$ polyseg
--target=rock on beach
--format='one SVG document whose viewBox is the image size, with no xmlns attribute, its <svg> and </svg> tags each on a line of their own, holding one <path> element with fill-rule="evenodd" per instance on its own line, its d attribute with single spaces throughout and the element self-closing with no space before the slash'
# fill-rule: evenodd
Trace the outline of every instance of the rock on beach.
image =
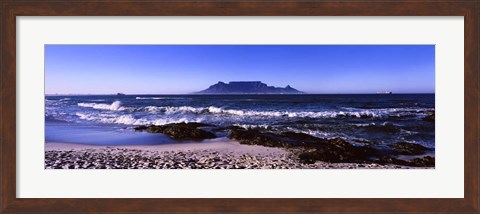
<svg viewBox="0 0 480 214">
<path fill-rule="evenodd" d="M 230 126 L 223 128 L 201 123 L 173 123 L 175 124 L 141 126 L 133 127 L 137 131 L 144 131 L 165 134 L 176 140 L 191 140 L 200 141 L 206 139 L 213 139 L 217 137 L 212 131 L 217 130 L 229 132 L 227 137 L 240 145 L 250 147 L 274 148 L 285 152 L 281 154 L 262 154 L 229 152 L 212 149 L 203 150 L 195 149 L 184 151 L 157 151 L 139 150 L 130 148 L 108 147 L 101 149 L 55 150 L 45 151 L 45 168 L 64 169 L 92 168 L 97 169 L 109 168 L 118 169 L 135 169 L 139 168 L 146 169 L 181 169 L 185 168 L 192 169 L 234 169 L 241 168 L 252 169 L 327 168 L 388 168 L 435 167 L 435 158 L 430 156 L 417 157 L 412 155 L 422 155 L 431 149 L 420 145 L 406 142 L 399 142 L 388 146 L 389 150 L 385 151 L 376 148 L 374 143 L 362 143 L 362 145 L 354 145 L 342 138 L 320 138 L 303 133 L 291 132 L 276 132 L 254 129 L 247 129 L 235 126 Z M 409 160 L 398 159 L 401 155 L 413 156 Z"/>
</svg>

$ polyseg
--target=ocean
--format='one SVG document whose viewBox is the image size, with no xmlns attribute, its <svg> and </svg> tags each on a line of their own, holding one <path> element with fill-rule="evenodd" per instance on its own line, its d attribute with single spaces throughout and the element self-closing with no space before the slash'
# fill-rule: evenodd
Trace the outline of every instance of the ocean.
<svg viewBox="0 0 480 214">
<path fill-rule="evenodd" d="M 302 95 L 109 95 L 45 96 L 45 142 L 60 142 L 105 145 L 151 144 L 184 143 L 172 140 L 166 136 L 134 131 L 133 127 L 140 125 L 159 125 L 183 122 L 200 122 L 223 127 L 233 125 L 248 128 L 256 128 L 272 132 L 294 131 L 304 133 L 323 138 L 343 138 L 353 144 L 369 141 L 380 147 L 399 142 L 407 142 L 419 144 L 431 148 L 435 148 L 435 122 L 422 120 L 435 110 L 435 94 L 396 94 L 328 95 L 304 94 Z M 226 140 L 226 133 L 216 133 L 219 138 L 214 140 Z"/>
</svg>

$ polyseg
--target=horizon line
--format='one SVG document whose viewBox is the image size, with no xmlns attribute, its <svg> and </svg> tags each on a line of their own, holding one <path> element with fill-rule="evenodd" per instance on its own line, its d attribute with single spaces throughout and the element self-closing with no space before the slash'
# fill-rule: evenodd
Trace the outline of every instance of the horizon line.
<svg viewBox="0 0 480 214">
<path fill-rule="evenodd" d="M 271 93 L 273 94 L 263 93 L 256 93 L 258 94 L 250 93 L 226 93 L 210 94 L 188 93 L 178 93 L 180 94 L 167 93 L 161 94 L 163 93 L 158 93 L 138 94 L 134 93 L 130 94 L 122 93 L 123 94 L 119 95 L 117 93 L 113 93 L 89 94 L 91 93 L 83 94 L 73 94 L 75 93 L 63 94 L 59 93 L 49 94 L 46 93 L 43 95 L 48 96 L 66 96 L 64 95 L 73 96 L 77 96 L 100 95 L 106 95 L 123 96 L 146 95 L 201 95 L 255 95 L 373 95 L 371 94 L 380 95 L 384 95 L 407 94 L 435 94 L 435 92 L 418 92 L 398 93 L 386 94 L 382 92 L 375 92 L 371 93 L 312 93 L 292 94 L 283 94 L 277 93 L 279 94 Z"/>
</svg>

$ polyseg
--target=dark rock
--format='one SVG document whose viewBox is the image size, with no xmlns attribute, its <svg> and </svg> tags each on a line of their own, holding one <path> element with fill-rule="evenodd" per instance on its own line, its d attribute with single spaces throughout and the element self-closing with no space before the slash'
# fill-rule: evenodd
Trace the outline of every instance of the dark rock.
<svg viewBox="0 0 480 214">
<path fill-rule="evenodd" d="M 289 147 L 290 145 L 286 142 L 279 136 L 275 134 L 271 133 L 263 133 L 258 130 L 254 129 L 236 129 L 232 130 L 228 137 L 235 140 L 239 141 L 241 144 L 254 145 L 258 145 L 270 147 Z"/>
<path fill-rule="evenodd" d="M 377 154 L 376 150 L 367 146 L 357 147 L 340 138 L 330 139 L 322 139 L 307 134 L 291 132 L 285 132 L 278 134 L 267 132 L 261 132 L 258 130 L 246 129 L 248 130 L 232 130 L 229 136 L 230 138 L 238 141 L 242 144 L 267 146 L 268 147 L 272 147 L 293 148 L 299 151 L 299 159 L 305 163 L 313 163 L 317 161 L 334 162 L 363 162 L 368 161 L 369 158 Z"/>
<path fill-rule="evenodd" d="M 264 132 L 254 129 L 232 128 L 228 137 L 238 141 L 242 144 L 267 146 L 268 147 L 277 147 L 293 149 L 298 156 L 299 160 L 304 163 L 311 164 L 320 161 L 335 163 L 347 162 L 352 163 L 370 163 L 375 162 L 381 164 L 393 164 L 417 167 L 429 167 L 434 166 L 434 158 L 429 156 L 421 158 L 416 158 L 408 161 L 386 156 L 381 151 L 371 147 L 369 145 L 363 146 L 354 146 L 342 138 L 326 139 L 318 138 L 304 133 L 288 132 L 284 132 L 277 134 L 270 132 Z M 420 145 L 402 142 L 391 145 L 392 150 L 399 154 L 414 155 L 423 154 L 430 149 Z"/>
<path fill-rule="evenodd" d="M 435 122 L 435 112 L 431 112 L 433 113 L 429 113 L 431 114 L 423 118 L 424 121 Z"/>
<path fill-rule="evenodd" d="M 211 126 L 207 124 L 197 123 L 177 123 L 173 124 L 169 124 L 157 126 L 156 125 L 144 126 L 138 126 L 133 129 L 140 131 L 146 131 L 152 133 L 161 133 L 169 136 L 174 139 L 183 140 L 199 140 L 216 138 L 216 135 L 210 132 L 203 130 L 197 128 L 200 127 Z"/>
<path fill-rule="evenodd" d="M 417 167 L 434 167 L 435 165 L 435 158 L 430 156 L 424 156 L 426 157 L 411 159 L 413 160 L 402 160 L 391 157 L 383 157 L 375 161 L 376 163 L 383 164 L 392 164 L 408 166 Z"/>
<path fill-rule="evenodd" d="M 309 143 L 314 142 L 315 142 L 320 139 L 318 138 L 304 133 L 290 132 L 282 132 L 280 135 L 284 137 L 289 138 L 296 141 L 309 142 Z"/>
<path fill-rule="evenodd" d="M 224 131 L 239 130 L 245 130 L 245 128 L 239 126 L 229 125 L 231 126 L 223 127 L 218 127 L 213 129 L 213 131 Z"/>
<path fill-rule="evenodd" d="M 223 129 L 227 130 L 245 130 L 245 128 L 238 126 L 230 125 L 232 126 L 228 126 Z"/>
<path fill-rule="evenodd" d="M 309 149 L 299 155 L 300 160 L 305 163 L 313 163 L 317 161 L 321 161 L 333 163 L 344 162 L 370 162 L 369 159 L 373 156 L 377 155 L 377 151 L 374 149 L 367 146 L 363 146 L 359 147 L 353 145 L 340 138 L 336 138 L 334 139 L 323 139 L 319 140 L 316 144 L 309 144 Z"/>
<path fill-rule="evenodd" d="M 408 162 L 409 166 L 420 167 L 434 167 L 435 165 L 435 158 L 430 156 L 426 156 L 422 158 L 416 158 Z"/>
<path fill-rule="evenodd" d="M 146 130 L 149 126 L 141 125 L 139 126 L 134 127 L 134 130 L 137 131 L 142 131 Z"/>
<path fill-rule="evenodd" d="M 270 147 L 278 147 L 289 148 L 294 147 L 314 145 L 320 138 L 315 137 L 307 134 L 302 133 L 288 132 L 282 132 L 281 134 L 277 134 L 269 132 L 262 132 L 257 129 L 232 129 L 229 135 L 229 138 L 239 141 L 241 144 L 258 145 Z"/>
<path fill-rule="evenodd" d="M 402 155 L 419 155 L 423 154 L 430 149 L 421 145 L 417 144 L 410 143 L 404 142 L 398 142 L 400 143 L 390 144 L 389 147 L 393 148 L 391 149 L 395 152 Z"/>
<path fill-rule="evenodd" d="M 195 122 L 191 122 L 189 123 L 178 123 L 176 124 L 185 125 L 191 127 L 196 127 L 194 128 L 203 127 L 210 127 L 214 125 L 212 125 L 203 123 Z"/>
<path fill-rule="evenodd" d="M 374 145 L 378 143 L 376 142 L 370 141 L 365 139 L 353 139 L 353 141 L 359 143 L 367 145 Z"/>
</svg>

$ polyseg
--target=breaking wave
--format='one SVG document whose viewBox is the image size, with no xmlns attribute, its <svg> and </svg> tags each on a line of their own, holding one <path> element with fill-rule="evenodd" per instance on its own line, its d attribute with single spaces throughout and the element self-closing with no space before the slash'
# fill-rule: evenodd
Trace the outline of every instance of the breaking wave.
<svg viewBox="0 0 480 214">
<path fill-rule="evenodd" d="M 423 120 L 427 116 L 435 113 L 434 95 L 398 95 L 386 96 L 346 95 L 332 96 L 328 95 L 284 96 L 271 95 L 259 96 L 248 95 L 190 96 L 182 95 L 176 96 L 159 94 L 157 95 L 135 95 L 117 96 L 113 95 L 75 96 L 49 96 L 45 98 L 45 124 L 54 128 L 64 126 L 83 129 L 85 124 L 87 129 L 94 128 L 110 130 L 110 127 L 125 129 L 130 129 L 139 125 L 161 125 L 185 122 L 199 122 L 215 126 L 207 129 L 222 137 L 229 133 L 228 126 L 238 126 L 249 129 L 257 129 L 261 131 L 278 133 L 289 131 L 307 134 L 323 138 L 343 137 L 350 139 L 365 139 L 357 141 L 369 141 L 381 146 L 385 144 L 406 141 L 426 142 L 433 147 L 435 143 L 435 122 Z M 392 99 L 399 96 L 398 101 Z M 405 105 L 399 104 L 408 101 Z"/>
<path fill-rule="evenodd" d="M 378 112 L 366 110 L 364 111 L 321 111 L 317 112 L 307 111 L 296 112 L 284 111 L 265 111 L 243 110 L 225 109 L 217 107 L 212 106 L 208 107 L 197 107 L 185 106 L 175 107 L 169 106 L 165 107 L 151 106 L 146 106 L 145 110 L 152 113 L 158 113 L 160 112 L 168 115 L 171 114 L 188 114 L 186 113 L 195 114 L 222 114 L 249 117 L 255 116 L 260 117 L 284 117 L 295 118 L 299 117 L 301 118 L 305 117 L 314 118 L 333 118 L 342 117 L 365 118 L 376 118 L 386 116 L 388 115 L 383 112 Z"/>
<path fill-rule="evenodd" d="M 367 130 L 368 131 L 376 132 L 377 131 L 387 132 L 392 133 L 399 132 L 402 130 L 400 126 L 397 124 L 390 123 L 386 122 L 379 124 L 372 123 L 368 124 L 355 124 L 354 126 L 362 128 Z"/>
<path fill-rule="evenodd" d="M 76 105 L 83 107 L 87 107 L 97 109 L 115 111 L 119 111 L 126 110 L 126 108 L 122 107 L 120 101 L 116 101 L 111 104 L 107 104 L 91 103 L 79 103 Z"/>
<path fill-rule="evenodd" d="M 103 114 L 87 113 L 76 113 L 76 116 L 83 120 L 98 122 L 108 124 L 113 124 L 136 125 L 163 125 L 171 123 L 194 122 L 202 122 L 202 119 L 184 118 L 185 117 L 177 118 L 156 118 L 152 119 L 144 118 L 136 118 L 130 114 L 126 115 Z"/>
<path fill-rule="evenodd" d="M 105 123 L 124 124 L 127 125 L 142 125 L 147 124 L 148 121 L 140 119 L 136 119 L 131 115 L 112 115 L 104 114 L 76 113 L 76 114 L 80 119 L 85 120 L 98 122 Z"/>
<path fill-rule="evenodd" d="M 186 98 L 170 97 L 136 97 L 137 100 L 162 100 L 166 99 L 171 100 L 176 99 L 174 100 L 181 99 L 188 99 Z"/>
</svg>

